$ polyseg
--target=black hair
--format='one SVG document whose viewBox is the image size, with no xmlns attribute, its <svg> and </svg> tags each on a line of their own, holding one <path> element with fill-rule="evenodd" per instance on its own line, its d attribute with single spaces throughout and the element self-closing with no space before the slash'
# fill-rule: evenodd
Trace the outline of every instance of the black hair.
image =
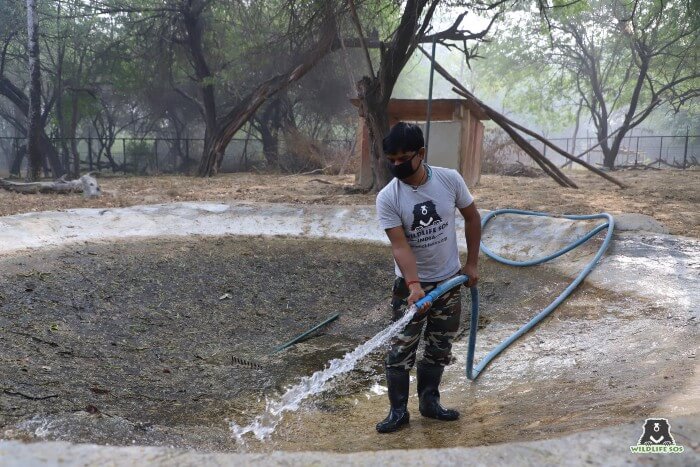
<svg viewBox="0 0 700 467">
<path fill-rule="evenodd" d="M 417 125 L 404 122 L 399 122 L 391 128 L 389 133 L 383 140 L 383 150 L 384 154 L 397 154 L 401 152 L 410 152 L 417 151 L 424 146 L 424 139 L 422 129 Z"/>
</svg>

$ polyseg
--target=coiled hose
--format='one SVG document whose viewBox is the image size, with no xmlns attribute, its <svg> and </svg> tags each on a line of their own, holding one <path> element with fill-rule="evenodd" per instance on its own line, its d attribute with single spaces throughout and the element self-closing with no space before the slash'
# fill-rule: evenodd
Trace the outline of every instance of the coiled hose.
<svg viewBox="0 0 700 467">
<path fill-rule="evenodd" d="M 540 322 L 562 303 L 585 278 L 591 272 L 610 244 L 614 229 L 614 219 L 610 214 L 606 213 L 590 215 L 557 215 L 541 212 L 512 209 L 500 209 L 488 213 L 482 220 L 482 232 L 490 220 L 501 214 L 511 214 L 546 217 L 556 217 L 577 220 L 606 219 L 606 222 L 597 226 L 581 237 L 558 251 L 542 258 L 525 261 L 516 261 L 501 257 L 489 249 L 482 241 L 480 247 L 482 252 L 489 257 L 497 261 L 511 266 L 524 267 L 541 264 L 558 257 L 585 243 L 602 230 L 607 229 L 606 235 L 602 244 L 593 258 L 579 274 L 555 300 L 509 337 L 503 341 L 491 351 L 475 366 L 473 364 L 476 340 L 479 310 L 479 300 L 477 287 L 471 287 L 471 314 L 466 366 L 466 375 L 468 379 L 475 380 L 489 363 L 505 349 Z M 463 274 L 442 283 L 415 304 L 419 310 L 425 303 L 432 303 L 440 296 L 455 287 L 467 282 L 469 278 Z"/>
</svg>

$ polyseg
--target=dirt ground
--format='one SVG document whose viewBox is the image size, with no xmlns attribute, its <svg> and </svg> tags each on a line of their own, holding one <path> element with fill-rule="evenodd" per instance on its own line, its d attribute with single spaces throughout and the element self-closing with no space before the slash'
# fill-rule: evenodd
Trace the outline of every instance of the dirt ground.
<svg viewBox="0 0 700 467">
<path fill-rule="evenodd" d="M 83 417 L 76 426 L 57 428 L 58 435 L 74 441 L 127 444 L 134 438 L 145 444 L 176 444 L 189 447 L 228 449 L 233 445 L 224 420 L 246 409 L 246 397 L 274 394 L 301 375 L 320 369 L 329 358 L 337 358 L 390 323 L 386 307 L 393 275 L 390 250 L 379 245 L 347 244 L 341 267 L 335 242 L 230 237 L 226 238 L 135 242 L 69 247 L 0 260 L 0 434 L 12 423 L 24 420 L 30 427 L 35 416 Z M 291 350 L 274 354 L 275 348 L 338 312 L 344 315 L 308 340 L 322 349 L 300 345 Z M 119 424 L 129 428 L 124 435 Z"/>
<path fill-rule="evenodd" d="M 604 210 L 613 214 L 624 212 L 646 214 L 666 225 L 672 234 L 700 238 L 700 170 L 624 170 L 615 172 L 615 176 L 628 184 L 629 188 L 623 190 L 595 175 L 587 172 L 572 172 L 571 177 L 579 184 L 580 189 L 561 188 L 548 177 L 534 178 L 483 175 L 478 186 L 471 187 L 480 208 L 493 209 L 505 207 L 575 214 L 597 213 Z M 279 175 L 244 173 L 224 174 L 208 179 L 179 176 L 133 177 L 102 177 L 100 181 L 105 195 L 98 199 L 88 201 L 79 195 L 22 195 L 0 190 L 0 216 L 27 212 L 87 207 L 115 207 L 183 201 L 210 201 L 233 202 L 242 200 L 307 204 L 330 204 L 349 205 L 374 203 L 374 195 L 358 193 L 353 188 L 355 175 L 339 176 L 311 175 Z"/>
<path fill-rule="evenodd" d="M 90 244 L 31 252 L 0 260 L 0 439 L 50 439 L 112 444 L 174 445 L 187 448 L 229 450 L 238 449 L 228 429 L 227 419 L 245 420 L 251 410 L 260 411 L 262 397 L 273 397 L 301 376 L 323 368 L 329 359 L 342 356 L 390 323 L 390 292 L 394 277 L 390 249 L 381 245 L 360 242 L 344 243 L 341 258 L 336 240 L 316 240 L 217 237 Z M 366 361 L 334 391 L 313 401 L 320 410 L 334 412 L 340 409 L 335 398 L 364 390 L 382 374 L 383 351 Z M 276 348 L 337 312 L 340 317 L 305 340 L 279 353 Z M 466 312 L 461 319 L 468 330 Z"/>
</svg>

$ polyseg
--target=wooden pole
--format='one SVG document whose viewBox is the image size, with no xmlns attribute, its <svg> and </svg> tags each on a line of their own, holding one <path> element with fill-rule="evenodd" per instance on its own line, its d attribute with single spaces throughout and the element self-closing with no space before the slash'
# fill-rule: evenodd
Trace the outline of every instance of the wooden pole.
<svg viewBox="0 0 700 467">
<path fill-rule="evenodd" d="M 432 46 L 432 53 L 430 73 L 429 82 L 429 87 L 428 102 L 427 107 L 425 144 L 426 152 L 425 160 L 426 164 L 430 155 L 429 147 L 429 143 L 431 123 L 432 110 L 433 90 L 433 85 L 434 71 L 436 48 L 436 38 L 434 38 Z"/>
<path fill-rule="evenodd" d="M 684 150 L 683 165 L 683 169 L 687 169 L 687 154 L 688 150 L 689 134 L 689 126 L 687 126 L 687 130 L 685 139 Z"/>
</svg>

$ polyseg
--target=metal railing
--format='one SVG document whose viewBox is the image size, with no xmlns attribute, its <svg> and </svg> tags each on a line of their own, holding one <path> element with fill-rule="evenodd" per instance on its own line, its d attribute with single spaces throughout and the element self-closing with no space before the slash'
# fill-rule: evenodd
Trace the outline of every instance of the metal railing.
<svg viewBox="0 0 700 467">
<path fill-rule="evenodd" d="M 203 151 L 204 140 L 200 138 L 116 138 L 108 149 L 96 138 L 85 137 L 65 140 L 52 139 L 55 148 L 63 155 L 66 146 L 73 166 L 72 151 L 74 146 L 79 158 L 81 172 L 96 171 L 141 175 L 164 173 L 190 173 L 196 169 Z M 615 167 L 669 167 L 685 169 L 700 165 L 700 135 L 671 136 L 639 136 L 625 137 L 615 162 Z M 266 167 L 266 163 L 261 142 L 252 138 L 242 139 L 232 139 L 227 147 L 221 168 L 221 172 L 234 172 Z M 0 136 L 0 171 L 9 173 L 16 155 L 26 140 L 20 137 Z M 591 135 L 577 138 L 575 148 L 573 138 L 553 138 L 549 140 L 569 153 L 579 154 L 597 142 Z M 501 162 L 519 162 L 535 168 L 535 162 L 513 143 L 507 151 L 500 151 L 498 157 Z M 568 160 L 537 140 L 528 141 L 556 164 L 570 169 L 579 168 L 578 164 L 567 164 Z M 323 140 L 326 146 L 339 151 L 350 151 L 353 146 L 353 140 Z M 603 165 L 603 151 L 598 147 L 582 157 L 589 164 Z M 25 171 L 27 161 L 24 157 L 20 170 Z"/>
<path fill-rule="evenodd" d="M 82 137 L 72 139 L 51 139 L 61 159 L 67 156 L 69 165 L 73 166 L 73 152 L 77 153 L 81 172 L 96 171 L 140 175 L 171 173 L 190 173 L 196 169 L 204 149 L 204 138 L 116 138 L 108 146 L 95 137 Z M 248 171 L 252 168 L 265 167 L 266 163 L 261 142 L 255 139 L 234 138 L 227 146 L 221 168 L 222 172 Z M 18 152 L 23 150 L 27 139 L 19 137 L 0 136 L 0 170 L 9 171 L 12 167 Z M 325 140 L 324 144 L 331 149 L 346 151 L 352 147 L 352 140 Z M 25 170 L 27 161 L 25 156 L 21 164 L 21 171 Z"/>
<path fill-rule="evenodd" d="M 664 135 L 655 136 L 645 135 L 624 137 L 615 161 L 615 168 L 636 167 L 671 167 L 681 169 L 686 169 L 700 164 L 700 135 L 686 135 L 682 136 Z M 577 138 L 575 146 L 573 138 L 551 138 L 550 141 L 571 154 L 578 155 L 597 143 L 597 138 L 589 136 Z M 569 168 L 580 167 L 576 164 L 567 164 L 568 160 L 539 141 L 535 140 L 527 140 L 535 147 L 543 153 L 546 157 L 559 166 L 565 166 Z M 588 164 L 603 165 L 604 157 L 601 147 L 597 147 L 582 157 Z M 527 165 L 536 166 L 533 160 L 518 148 L 514 154 L 517 161 Z"/>
</svg>

